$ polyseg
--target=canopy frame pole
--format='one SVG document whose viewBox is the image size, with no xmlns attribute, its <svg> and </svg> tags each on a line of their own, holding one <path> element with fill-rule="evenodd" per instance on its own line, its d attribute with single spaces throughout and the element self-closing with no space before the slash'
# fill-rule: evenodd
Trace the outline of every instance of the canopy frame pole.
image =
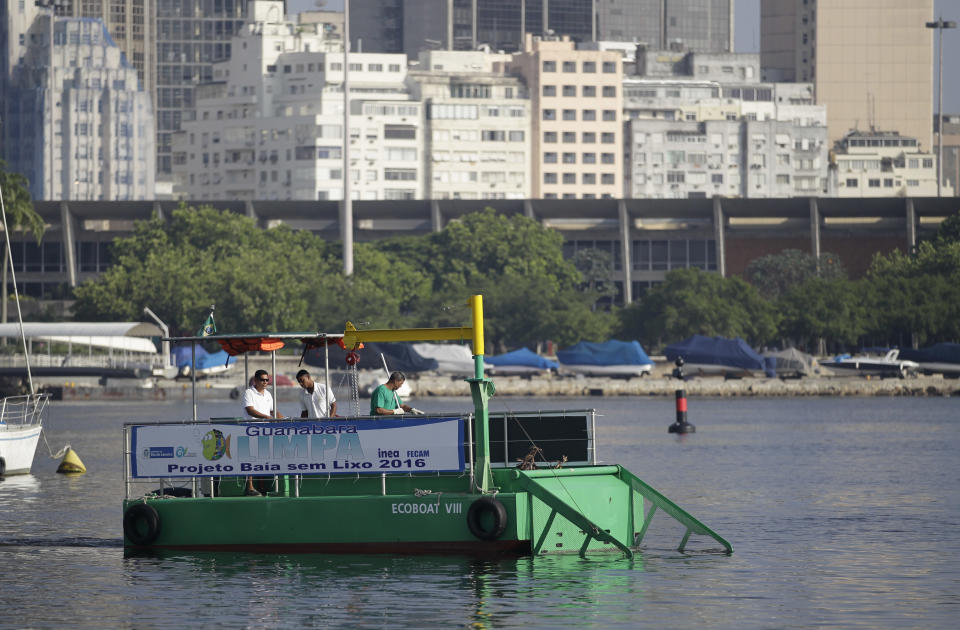
<svg viewBox="0 0 960 630">
<path fill-rule="evenodd" d="M 196 398 L 196 385 L 197 387 L 196 378 L 196 342 L 195 340 L 191 342 L 191 378 L 192 414 L 193 422 L 197 422 L 198 418 Z"/>
</svg>

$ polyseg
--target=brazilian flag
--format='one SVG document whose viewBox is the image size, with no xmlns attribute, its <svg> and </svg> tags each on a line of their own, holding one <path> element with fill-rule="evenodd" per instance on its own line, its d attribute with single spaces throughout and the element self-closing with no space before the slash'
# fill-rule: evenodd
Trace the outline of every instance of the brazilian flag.
<svg viewBox="0 0 960 630">
<path fill-rule="evenodd" d="M 216 327 L 212 311 L 208 316 L 205 322 L 199 331 L 197 332 L 196 336 L 203 337 L 212 335 L 216 333 Z"/>
</svg>

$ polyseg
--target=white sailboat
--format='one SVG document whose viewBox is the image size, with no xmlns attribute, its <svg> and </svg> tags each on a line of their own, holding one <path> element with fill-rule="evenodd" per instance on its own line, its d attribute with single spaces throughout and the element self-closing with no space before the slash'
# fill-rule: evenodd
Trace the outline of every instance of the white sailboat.
<svg viewBox="0 0 960 630">
<path fill-rule="evenodd" d="M 0 211 L 13 283 L 29 387 L 29 394 L 4 397 L 0 402 L 0 476 L 29 473 L 40 437 L 44 416 L 48 407 L 49 398 L 48 394 L 36 394 L 30 369 L 29 354 L 23 330 L 22 316 L 16 282 L 3 197 L 0 189 Z"/>
</svg>

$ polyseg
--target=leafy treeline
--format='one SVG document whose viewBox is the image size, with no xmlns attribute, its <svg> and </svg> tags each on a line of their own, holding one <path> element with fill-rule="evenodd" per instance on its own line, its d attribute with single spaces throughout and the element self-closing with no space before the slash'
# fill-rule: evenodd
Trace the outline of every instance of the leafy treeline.
<svg viewBox="0 0 960 630">
<path fill-rule="evenodd" d="M 834 254 L 824 254 L 819 258 L 794 250 L 754 260 L 745 273 L 747 281 L 738 277 L 725 278 L 693 269 L 668 272 L 665 283 L 651 290 L 642 300 L 621 310 L 619 335 L 638 339 L 651 349 L 693 334 L 740 336 L 755 346 L 796 346 L 815 352 L 853 348 L 859 345 L 906 347 L 944 341 L 960 341 L 960 213 L 945 220 L 933 241 L 922 242 L 911 256 L 897 250 L 887 255 L 876 255 L 866 276 L 858 280 L 849 280 Z"/>
<path fill-rule="evenodd" d="M 348 278 L 342 274 L 342 246 L 285 226 L 259 230 L 254 219 L 205 207 L 179 207 L 168 221 L 157 219 L 138 223 L 132 236 L 114 242 L 114 263 L 100 278 L 76 288 L 75 316 L 82 320 L 138 320 L 147 305 L 178 334 L 194 334 L 206 316 L 207 306 L 215 302 L 218 333 L 262 331 L 341 331 L 348 320 L 363 328 L 458 326 L 469 324 L 468 296 L 478 292 L 485 297 L 485 337 L 493 352 L 550 339 L 564 346 L 582 339 L 608 339 L 617 320 L 611 313 L 591 311 L 601 292 L 582 286 L 581 275 L 572 262 L 562 259 L 562 236 L 523 216 L 505 217 L 489 209 L 450 223 L 441 233 L 354 244 L 354 275 Z"/>
<path fill-rule="evenodd" d="M 114 243 L 114 264 L 99 278 L 76 289 L 75 316 L 85 320 L 137 320 L 148 305 L 179 334 L 194 334 L 213 302 L 219 332 L 282 331 L 340 331 L 347 319 L 364 328 L 459 326 L 470 321 L 465 297 L 476 292 L 484 296 L 488 354 L 551 339 L 561 347 L 583 340 L 638 339 L 651 351 L 695 333 L 744 338 L 755 346 L 792 344 L 813 351 L 866 344 L 902 346 L 960 339 L 960 214 L 945 221 L 935 241 L 922 243 L 914 254 L 876 255 L 868 274 L 860 280 L 849 280 L 834 254 L 815 257 L 793 250 L 755 260 L 741 279 L 688 269 L 669 272 L 665 282 L 625 309 L 597 308 L 598 300 L 610 298 L 609 261 L 586 256 L 564 261 L 561 235 L 524 216 L 506 217 L 489 209 L 466 216 L 437 233 L 355 244 L 355 274 L 347 279 L 342 273 L 341 245 L 283 226 L 260 230 L 251 218 L 208 208 L 179 207 L 167 222 L 159 219 L 138 223 L 132 236 Z"/>
</svg>

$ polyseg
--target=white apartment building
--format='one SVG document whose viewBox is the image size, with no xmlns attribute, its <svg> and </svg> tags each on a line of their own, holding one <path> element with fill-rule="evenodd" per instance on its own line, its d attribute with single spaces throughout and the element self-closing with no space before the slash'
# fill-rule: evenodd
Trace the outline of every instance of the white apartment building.
<svg viewBox="0 0 960 630">
<path fill-rule="evenodd" d="M 882 197 L 903 196 L 916 197 L 937 195 L 937 181 L 936 154 L 920 151 L 917 139 L 900 135 L 896 132 L 865 132 L 853 131 L 836 143 L 830 166 L 835 197 Z M 954 193 L 948 183 L 942 191 L 943 196 L 950 196 Z"/>
<path fill-rule="evenodd" d="M 35 17 L 33 26 L 24 37 L 26 53 L 13 68 L 4 96 L 4 119 L 3 155 L 11 170 L 24 174 L 30 182 L 30 193 L 34 199 L 139 200 L 153 199 L 155 175 L 154 122 L 150 95 L 139 86 L 137 72 L 113 41 L 101 20 L 84 18 L 52 18 L 49 13 Z M 54 37 L 51 51 L 50 34 Z"/>
<path fill-rule="evenodd" d="M 232 58 L 214 68 L 214 83 L 198 87 L 195 120 L 182 122 L 182 130 L 174 138 L 174 193 L 176 197 L 204 200 L 244 199 L 304 200 L 343 199 L 343 63 L 342 40 L 325 38 L 322 30 L 311 24 L 298 25 L 283 18 L 283 2 L 259 0 L 250 4 L 250 21 L 232 43 Z M 358 199 L 412 199 L 423 197 L 421 104 L 411 101 L 405 83 L 407 68 L 404 54 L 351 54 L 349 58 L 351 198 Z"/>
<path fill-rule="evenodd" d="M 755 55 L 705 55 L 668 51 L 662 53 L 639 51 L 637 68 L 651 76 L 624 78 L 624 115 L 626 126 L 624 196 L 636 198 L 757 197 L 823 196 L 827 187 L 826 113 L 824 107 L 814 105 L 810 84 L 759 84 L 759 58 Z"/>
<path fill-rule="evenodd" d="M 413 97 L 425 107 L 424 146 L 425 197 L 433 199 L 525 199 L 530 197 L 530 103 L 526 87 L 519 78 L 492 71 L 495 63 L 502 63 L 506 56 L 482 51 L 429 51 L 420 54 L 419 69 L 409 71 L 408 82 Z"/>
</svg>

